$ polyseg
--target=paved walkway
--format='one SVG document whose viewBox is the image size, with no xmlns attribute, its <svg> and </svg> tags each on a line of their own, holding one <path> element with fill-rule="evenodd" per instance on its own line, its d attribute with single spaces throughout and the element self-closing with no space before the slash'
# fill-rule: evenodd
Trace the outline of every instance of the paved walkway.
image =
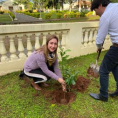
<svg viewBox="0 0 118 118">
<path fill-rule="evenodd" d="M 41 21 L 39 20 L 41 19 L 30 16 L 20 13 L 14 13 L 14 15 L 15 15 L 17 20 L 14 21 L 17 22 L 36 22 Z"/>
</svg>

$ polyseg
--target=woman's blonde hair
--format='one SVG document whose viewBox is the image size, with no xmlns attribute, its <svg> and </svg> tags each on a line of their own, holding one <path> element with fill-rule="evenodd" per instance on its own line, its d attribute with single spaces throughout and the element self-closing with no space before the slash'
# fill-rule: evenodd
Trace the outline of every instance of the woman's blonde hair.
<svg viewBox="0 0 118 118">
<path fill-rule="evenodd" d="M 38 53 L 43 52 L 45 57 L 47 63 L 48 54 L 49 54 L 48 44 L 50 40 L 55 39 L 57 40 L 57 47 L 58 45 L 58 37 L 55 35 L 49 35 L 46 40 L 46 44 L 41 47 L 35 51 L 37 51 L 40 52 Z M 54 61 L 56 60 L 57 56 L 57 48 L 54 52 L 55 56 Z"/>
</svg>

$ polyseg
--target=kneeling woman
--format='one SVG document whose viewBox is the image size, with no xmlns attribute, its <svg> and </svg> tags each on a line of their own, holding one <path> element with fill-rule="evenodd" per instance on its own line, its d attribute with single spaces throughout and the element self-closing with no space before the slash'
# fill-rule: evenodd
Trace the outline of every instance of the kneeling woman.
<svg viewBox="0 0 118 118">
<path fill-rule="evenodd" d="M 58 40 L 58 38 L 54 35 L 50 35 L 47 39 L 46 44 L 41 47 L 35 51 L 29 56 L 24 65 L 24 71 L 23 73 L 30 78 L 33 78 L 33 81 L 31 83 L 33 87 L 37 90 L 41 90 L 40 83 L 44 85 L 45 86 L 47 85 L 44 82 L 48 81 L 51 77 L 52 78 L 56 80 L 63 85 L 62 86 L 63 91 L 65 91 L 65 81 L 63 79 L 60 71 L 58 62 L 57 57 Z"/>
</svg>

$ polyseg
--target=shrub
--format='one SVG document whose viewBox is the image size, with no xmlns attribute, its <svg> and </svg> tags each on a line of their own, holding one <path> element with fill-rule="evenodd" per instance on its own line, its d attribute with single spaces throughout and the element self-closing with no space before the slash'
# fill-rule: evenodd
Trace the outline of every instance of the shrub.
<svg viewBox="0 0 118 118">
<path fill-rule="evenodd" d="M 56 15 L 59 20 L 62 16 L 62 13 L 57 13 Z"/>
<path fill-rule="evenodd" d="M 70 13 L 70 17 L 73 18 L 77 17 L 76 16 L 76 14 L 74 13 Z"/>
<path fill-rule="evenodd" d="M 34 17 L 39 18 L 40 14 L 41 13 L 35 13 L 23 12 L 24 14 Z"/>
<path fill-rule="evenodd" d="M 18 13 L 22 13 L 24 11 L 20 10 L 15 11 Z"/>
<path fill-rule="evenodd" d="M 10 11 L 8 12 L 10 16 L 14 19 L 15 17 L 15 15 L 11 12 Z"/>
<path fill-rule="evenodd" d="M 77 12 L 75 13 L 77 18 L 80 17 L 80 14 L 81 13 Z"/>
<path fill-rule="evenodd" d="M 86 10 L 82 10 L 80 13 L 80 17 L 85 17 L 85 13 L 86 14 L 90 11 Z"/>
<path fill-rule="evenodd" d="M 28 10 L 25 12 L 33 13 L 33 10 Z"/>
<path fill-rule="evenodd" d="M 92 16 L 93 12 L 91 12 L 93 11 L 89 12 L 86 14 L 84 15 L 87 17 L 88 17 Z"/>
<path fill-rule="evenodd" d="M 50 19 L 52 15 L 51 13 L 45 13 L 47 14 L 43 14 L 45 15 L 45 19 Z"/>
<path fill-rule="evenodd" d="M 4 11 L 0 11 L 0 14 L 4 14 Z"/>
<path fill-rule="evenodd" d="M 65 18 L 68 18 L 69 16 L 70 15 L 66 13 L 62 16 Z"/>
<path fill-rule="evenodd" d="M 4 10 L 4 13 L 9 13 L 9 11 L 8 10 Z"/>
<path fill-rule="evenodd" d="M 56 11 L 55 11 L 51 10 L 53 11 L 48 12 L 52 14 L 56 13 Z"/>
</svg>

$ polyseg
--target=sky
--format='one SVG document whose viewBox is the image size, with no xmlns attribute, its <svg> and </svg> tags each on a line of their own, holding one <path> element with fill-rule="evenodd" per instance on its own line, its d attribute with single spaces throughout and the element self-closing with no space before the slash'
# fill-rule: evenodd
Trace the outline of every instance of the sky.
<svg viewBox="0 0 118 118">
<path fill-rule="evenodd" d="M 0 2 L 5 1 L 7 0 L 0 0 Z"/>
</svg>

